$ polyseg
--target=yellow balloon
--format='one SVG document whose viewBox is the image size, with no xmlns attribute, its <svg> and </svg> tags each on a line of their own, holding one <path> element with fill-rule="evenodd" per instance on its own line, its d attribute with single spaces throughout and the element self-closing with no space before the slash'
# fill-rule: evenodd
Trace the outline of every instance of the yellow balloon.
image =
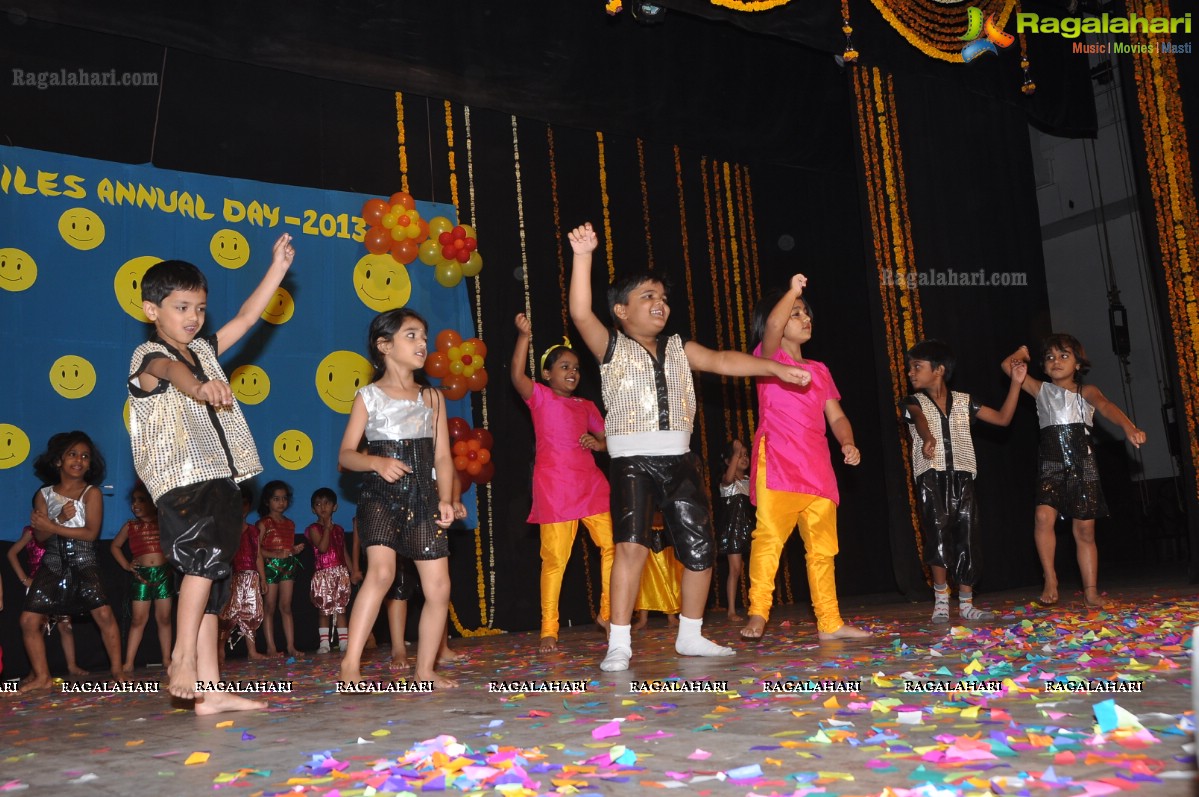
<svg viewBox="0 0 1199 797">
<path fill-rule="evenodd" d="M 52 365 L 49 374 L 49 379 L 54 390 L 65 398 L 72 399 L 83 398 L 92 392 L 96 384 L 96 371 L 90 362 L 84 358 L 77 355 L 64 355 L 56 360 Z"/>
<path fill-rule="evenodd" d="M 276 325 L 284 324 L 292 318 L 295 308 L 293 298 L 285 288 L 279 286 L 260 317 L 269 323 Z"/>
<path fill-rule="evenodd" d="M 97 247 L 105 240 L 105 227 L 102 221 L 95 212 L 87 208 L 78 207 L 64 211 L 59 220 L 58 227 L 61 236 L 67 244 L 81 251 L 87 251 Z"/>
<path fill-rule="evenodd" d="M 23 430 L 13 424 L 0 424 L 0 469 L 9 469 L 17 466 L 24 462 L 30 453 L 30 440 Z"/>
<path fill-rule="evenodd" d="M 467 262 L 461 265 L 461 269 L 463 276 L 470 277 L 475 277 L 480 273 L 483 266 L 483 261 L 481 256 L 477 250 L 471 253 Z"/>
<path fill-rule="evenodd" d="M 435 278 L 438 283 L 444 287 L 450 288 L 458 285 L 461 281 L 463 273 L 461 266 L 457 261 L 442 261 L 435 269 Z"/>
<path fill-rule="evenodd" d="M 451 231 L 454 225 L 447 217 L 442 216 L 438 216 L 428 220 L 428 224 L 431 238 L 436 240 L 442 232 Z"/>
<path fill-rule="evenodd" d="M 342 414 L 349 414 L 352 407 L 356 391 L 370 382 L 373 375 L 373 369 L 368 360 L 357 353 L 343 350 L 330 353 L 319 363 L 315 377 L 315 383 L 318 394 L 323 402 L 333 410 Z"/>
<path fill-rule="evenodd" d="M 289 429 L 279 434 L 274 441 L 273 452 L 278 463 L 287 470 L 299 470 L 308 466 L 313 458 L 313 446 L 311 438 L 303 432 L 295 429 Z"/>
<path fill-rule="evenodd" d="M 215 262 L 222 267 L 230 269 L 239 269 L 248 262 L 250 255 L 250 247 L 247 240 L 243 234 L 236 230 L 225 228 L 214 233 L 210 241 L 210 252 Z"/>
<path fill-rule="evenodd" d="M 270 380 L 265 371 L 257 365 L 249 364 L 237 367 L 230 375 L 229 384 L 234 394 L 241 403 L 249 405 L 255 405 L 261 403 L 270 393 Z"/>
<path fill-rule="evenodd" d="M 466 224 L 461 224 L 457 226 L 459 226 L 464 230 L 466 237 L 471 238 L 475 238 L 477 241 L 477 234 L 475 230 L 472 225 Z"/>
<path fill-rule="evenodd" d="M 38 271 L 35 261 L 25 251 L 15 248 L 0 248 L 0 288 L 12 292 L 24 291 L 33 285 L 36 280 Z"/>
</svg>

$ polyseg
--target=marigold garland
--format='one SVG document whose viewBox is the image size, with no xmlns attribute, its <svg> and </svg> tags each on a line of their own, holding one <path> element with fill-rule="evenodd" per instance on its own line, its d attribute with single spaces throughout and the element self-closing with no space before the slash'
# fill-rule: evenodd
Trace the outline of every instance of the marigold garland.
<svg viewBox="0 0 1199 797">
<path fill-rule="evenodd" d="M 397 137 L 399 161 L 401 191 L 409 192 L 407 154 L 406 149 L 406 134 L 404 114 L 403 97 L 402 92 L 395 92 L 395 99 L 397 126 Z"/>
<path fill-rule="evenodd" d="M 636 143 L 638 162 L 639 181 L 640 185 L 643 215 L 643 222 L 647 256 L 647 270 L 653 271 L 654 267 L 654 254 L 652 238 L 652 229 L 650 219 L 648 188 L 645 167 L 644 145 L 642 139 L 638 137 Z"/>
<path fill-rule="evenodd" d="M 709 0 L 714 5 L 736 11 L 755 13 L 772 10 L 787 4 L 792 0 Z"/>
<path fill-rule="evenodd" d="M 1160 261 L 1166 287 L 1166 304 L 1170 319 L 1182 409 L 1185 419 L 1192 473 L 1199 472 L 1199 363 L 1199 284 L 1194 271 L 1194 253 L 1199 251 L 1199 220 L 1182 97 L 1184 93 L 1179 78 L 1176 56 L 1161 54 L 1160 43 L 1165 38 L 1158 34 L 1135 32 L 1129 36 L 1132 45 L 1147 45 L 1148 52 L 1133 52 L 1132 58 L 1147 161 L 1146 172 L 1154 205 Z M 1128 11 L 1139 16 L 1172 16 L 1168 0 L 1156 0 L 1151 4 L 1141 0 L 1128 0 Z M 1193 486 L 1199 497 L 1199 479 Z"/>
<path fill-rule="evenodd" d="M 562 231 L 554 139 L 553 128 L 547 123 L 546 127 L 548 160 L 552 206 L 552 217 L 553 221 L 551 233 L 559 242 Z M 561 308 L 562 334 L 566 335 L 569 331 L 568 309 L 569 305 L 566 276 L 566 266 L 564 254 L 564 246 L 560 243 L 555 247 L 558 263 L 558 279 L 561 301 Z M 526 281 L 526 305 L 528 304 L 527 285 Z M 530 347 L 530 362 L 532 363 L 532 347 Z"/>
<path fill-rule="evenodd" d="M 597 150 L 604 233 L 604 244 L 607 256 L 608 276 L 609 285 L 615 281 L 614 250 L 612 235 L 611 219 L 607 186 L 606 162 L 604 140 L 602 132 L 596 131 Z"/>
<path fill-rule="evenodd" d="M 942 5 L 929 0 L 870 0 L 874 6 L 888 23 L 907 41 L 928 56 L 953 63 L 964 63 L 962 56 L 963 36 L 968 29 L 968 8 L 976 8 L 985 17 L 993 16 L 999 29 L 1005 27 L 1017 0 L 978 0 L 951 6 Z"/>
</svg>

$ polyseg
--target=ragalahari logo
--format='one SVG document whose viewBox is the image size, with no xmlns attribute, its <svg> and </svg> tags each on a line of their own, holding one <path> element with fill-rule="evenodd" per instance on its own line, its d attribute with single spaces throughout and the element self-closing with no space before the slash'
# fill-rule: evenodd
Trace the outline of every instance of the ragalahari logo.
<svg viewBox="0 0 1199 797">
<path fill-rule="evenodd" d="M 998 55 L 999 48 L 1008 48 L 1013 42 L 1015 37 L 1003 31 L 996 22 L 993 14 L 987 16 L 984 22 L 983 12 L 978 8 L 972 6 L 967 9 L 968 21 L 967 30 L 960 38 L 968 43 L 962 49 L 963 62 L 970 62 L 987 53 Z"/>
</svg>

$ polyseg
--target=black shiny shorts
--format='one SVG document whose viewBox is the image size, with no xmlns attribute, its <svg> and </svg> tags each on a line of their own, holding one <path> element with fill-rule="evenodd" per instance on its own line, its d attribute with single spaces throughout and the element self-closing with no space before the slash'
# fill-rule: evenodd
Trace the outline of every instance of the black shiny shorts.
<svg viewBox="0 0 1199 797">
<path fill-rule="evenodd" d="M 161 546 L 169 561 L 183 576 L 198 576 L 213 581 L 205 613 L 219 614 L 230 596 L 230 577 L 232 573 L 232 559 L 239 546 L 244 525 L 241 493 L 233 479 L 214 479 L 176 488 L 162 495 L 157 502 Z"/>
<path fill-rule="evenodd" d="M 362 546 L 385 545 L 396 551 L 397 555 L 416 560 L 429 560 L 448 557 L 449 543 L 446 530 L 437 526 L 438 496 L 436 482 L 432 480 L 433 457 L 433 442 L 431 438 L 375 441 L 367 442 L 370 455 L 395 458 L 409 465 L 413 471 L 390 484 L 374 472 L 364 475 L 358 502 L 358 528 Z"/>
<path fill-rule="evenodd" d="M 59 572 L 43 564 L 34 575 L 24 603 L 24 611 L 46 615 L 63 615 L 82 614 L 99 608 L 107 604 L 106 595 L 101 584 L 99 568 L 94 565 L 79 567 L 65 567 Z"/>
<path fill-rule="evenodd" d="M 662 512 L 665 530 L 674 549 L 676 558 L 687 570 L 702 571 L 714 566 L 715 541 L 709 504 L 694 454 L 688 453 L 683 455 L 618 457 L 610 460 L 611 509 L 615 543 L 638 543 L 656 552 L 662 550 L 665 541 L 651 528 L 655 509 Z"/>
</svg>

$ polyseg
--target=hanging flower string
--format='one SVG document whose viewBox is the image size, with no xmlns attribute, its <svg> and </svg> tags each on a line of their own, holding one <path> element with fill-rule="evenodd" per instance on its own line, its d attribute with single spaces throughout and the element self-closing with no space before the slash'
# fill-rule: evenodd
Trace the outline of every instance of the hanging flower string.
<svg viewBox="0 0 1199 797">
<path fill-rule="evenodd" d="M 397 136 L 399 159 L 399 167 L 401 180 L 400 185 L 402 192 L 408 192 L 408 169 L 406 145 L 406 135 L 404 114 L 403 97 L 402 92 L 396 92 L 395 97 L 397 128 Z"/>
<path fill-rule="evenodd" d="M 845 37 L 845 45 L 842 57 L 846 63 L 853 63 L 857 61 L 859 53 L 854 46 L 852 39 L 853 30 L 851 22 L 848 0 L 841 0 L 842 14 L 842 31 Z"/>
</svg>

